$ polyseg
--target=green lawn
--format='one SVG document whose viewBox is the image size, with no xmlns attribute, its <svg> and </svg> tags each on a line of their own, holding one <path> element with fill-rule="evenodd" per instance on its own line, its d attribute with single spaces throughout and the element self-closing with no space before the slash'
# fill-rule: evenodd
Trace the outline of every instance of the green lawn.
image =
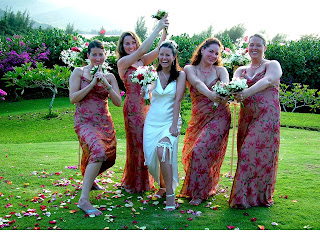
<svg viewBox="0 0 320 240">
<path fill-rule="evenodd" d="M 75 207 L 81 193 L 79 189 L 82 177 L 79 170 L 74 169 L 78 163 L 78 143 L 73 128 L 73 120 L 74 108 L 66 98 L 57 98 L 53 109 L 59 114 L 58 118 L 49 120 L 41 118 L 47 113 L 48 99 L 23 101 L 15 103 L 0 102 L 0 128 L 1 132 L 0 145 L 0 225 L 10 225 L 2 229 L 148 229 L 172 229 L 195 230 L 214 229 L 227 230 L 234 227 L 243 230 L 258 230 L 260 225 L 269 230 L 289 230 L 320 229 L 319 214 L 320 180 L 319 175 L 320 135 L 319 131 L 281 127 L 280 155 L 277 181 L 274 198 L 276 204 L 269 208 L 252 208 L 244 210 L 229 209 L 227 202 L 233 181 L 228 175 L 230 171 L 231 145 L 232 128 L 230 134 L 226 157 L 222 166 L 220 191 L 215 197 L 197 207 L 190 206 L 186 198 L 177 198 L 180 208 L 172 213 L 163 212 L 163 199 L 158 202 L 148 198 L 152 191 L 142 194 L 128 194 L 118 188 L 125 163 L 126 146 L 123 122 L 122 108 L 110 107 L 117 131 L 117 160 L 115 166 L 98 178 L 105 187 L 106 191 L 92 191 L 91 196 L 92 202 L 103 210 L 104 216 L 93 218 L 87 217 Z M 281 125 L 293 126 L 297 123 L 300 128 L 319 129 L 319 114 L 302 114 L 282 113 Z M 180 161 L 184 135 L 180 139 L 178 159 L 181 183 L 184 176 L 182 165 Z M 233 163 L 233 174 L 237 163 Z M 177 195 L 181 187 L 181 184 L 177 189 Z M 302 121 L 295 122 L 298 117 Z"/>
</svg>

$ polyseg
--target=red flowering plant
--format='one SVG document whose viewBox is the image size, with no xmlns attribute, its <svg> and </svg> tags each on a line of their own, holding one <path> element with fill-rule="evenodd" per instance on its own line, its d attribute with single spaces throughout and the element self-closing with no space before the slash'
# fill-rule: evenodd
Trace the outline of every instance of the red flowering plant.
<svg viewBox="0 0 320 240">
<path fill-rule="evenodd" d="M 99 33 L 101 35 L 105 35 L 106 32 L 105 29 L 102 28 Z"/>
</svg>

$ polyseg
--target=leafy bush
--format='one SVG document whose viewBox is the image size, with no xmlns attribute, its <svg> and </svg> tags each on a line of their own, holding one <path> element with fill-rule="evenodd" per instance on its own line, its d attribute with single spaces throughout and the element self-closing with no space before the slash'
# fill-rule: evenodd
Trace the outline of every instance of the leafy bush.
<svg viewBox="0 0 320 240">
<path fill-rule="evenodd" d="M 319 89 L 320 81 L 320 38 L 310 37 L 304 37 L 297 41 L 292 41 L 288 43 L 282 44 L 277 42 L 268 45 L 266 53 L 266 59 L 274 59 L 279 61 L 283 70 L 283 75 L 281 79 L 283 83 L 287 84 L 296 83 L 301 83 L 305 85 L 309 85 L 311 89 L 312 88 Z"/>
<path fill-rule="evenodd" d="M 291 112 L 293 112 L 297 109 L 303 107 L 310 107 L 310 111 L 314 110 L 314 112 L 318 109 L 320 109 L 320 91 L 318 92 L 317 93 L 317 89 L 308 89 L 308 85 L 303 85 L 299 83 L 293 83 L 291 88 L 289 85 L 283 84 L 281 82 L 280 86 L 281 86 L 279 95 L 281 105 L 284 111 L 287 112 L 288 108 L 292 109 Z"/>
<path fill-rule="evenodd" d="M 48 116 L 52 118 L 52 109 L 53 103 L 59 88 L 68 88 L 68 80 L 70 76 L 71 72 L 69 68 L 56 65 L 51 69 L 46 68 L 42 63 L 37 63 L 35 68 L 32 67 L 32 63 L 28 63 L 18 67 L 14 67 L 14 71 L 8 71 L 2 79 L 7 80 L 7 86 L 15 86 L 22 89 L 21 95 L 23 93 L 25 88 L 40 88 L 44 89 L 46 88 L 51 90 L 52 94 L 52 99 L 49 106 L 49 112 Z"/>
</svg>

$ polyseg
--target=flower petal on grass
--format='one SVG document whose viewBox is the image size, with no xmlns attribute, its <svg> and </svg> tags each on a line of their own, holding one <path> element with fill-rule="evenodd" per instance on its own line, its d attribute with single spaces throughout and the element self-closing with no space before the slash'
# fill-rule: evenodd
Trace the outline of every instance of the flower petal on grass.
<svg viewBox="0 0 320 240">
<path fill-rule="evenodd" d="M 263 225 L 258 225 L 258 228 L 261 230 L 265 230 L 265 226 Z"/>
<path fill-rule="evenodd" d="M 231 230 L 235 229 L 236 227 L 235 226 L 227 225 L 227 228 Z"/>
</svg>

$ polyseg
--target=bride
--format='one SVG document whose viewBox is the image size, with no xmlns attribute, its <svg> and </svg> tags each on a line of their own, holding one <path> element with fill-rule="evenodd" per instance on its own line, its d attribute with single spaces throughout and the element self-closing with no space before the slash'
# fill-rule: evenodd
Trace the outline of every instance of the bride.
<svg viewBox="0 0 320 240">
<path fill-rule="evenodd" d="M 151 85 L 149 90 L 152 94 L 151 105 L 145 120 L 143 136 L 143 146 L 145 157 L 145 165 L 147 165 L 150 173 L 160 186 L 160 190 L 153 197 L 161 198 L 166 192 L 166 205 L 165 210 L 172 211 L 175 209 L 175 190 L 178 184 L 178 173 L 177 160 L 178 140 L 182 122 L 179 114 L 181 103 L 186 87 L 186 74 L 181 70 L 177 61 L 177 50 L 176 43 L 171 41 L 164 41 L 159 48 L 159 65 L 157 69 L 158 79 Z"/>
</svg>

